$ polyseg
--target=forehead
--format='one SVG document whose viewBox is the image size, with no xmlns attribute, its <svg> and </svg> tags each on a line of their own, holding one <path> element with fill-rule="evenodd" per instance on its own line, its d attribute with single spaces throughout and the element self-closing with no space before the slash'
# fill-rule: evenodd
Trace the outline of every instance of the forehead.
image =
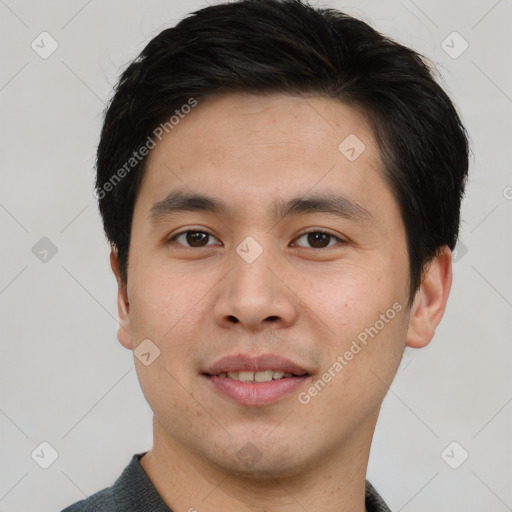
<svg viewBox="0 0 512 512">
<path fill-rule="evenodd" d="M 387 186 L 382 177 L 383 165 L 370 123 L 361 111 L 333 99 L 318 97 L 301 97 L 278 94 L 261 95 L 229 94 L 199 100 L 198 105 L 166 134 L 149 154 L 139 195 L 147 197 L 145 209 L 149 211 L 176 189 L 209 196 L 223 197 L 225 203 L 235 203 L 240 206 L 258 203 L 275 204 L 280 197 L 282 200 L 313 195 L 340 192 L 355 203 L 362 204 L 365 195 L 368 201 L 377 200 Z"/>
<path fill-rule="evenodd" d="M 172 130 L 176 142 L 201 132 L 202 137 L 193 141 L 197 148 L 201 150 L 207 140 L 211 151 L 210 141 L 215 141 L 216 148 L 224 141 L 227 145 L 235 141 L 245 146 L 261 143 L 300 143 L 306 146 L 322 147 L 326 150 L 338 150 L 338 143 L 351 134 L 358 136 L 371 146 L 374 142 L 373 131 L 365 113 L 361 108 L 347 105 L 338 100 L 316 96 L 295 96 L 277 93 L 260 95 L 236 93 L 232 94 L 215 95 L 200 99 L 192 112 L 182 118 Z"/>
<path fill-rule="evenodd" d="M 176 123 L 151 150 L 146 163 L 146 169 L 165 164 L 176 172 L 185 167 L 189 170 L 200 163 L 204 174 L 217 165 L 224 165 L 224 171 L 230 165 L 241 173 L 248 169 L 259 170 L 253 176 L 255 180 L 264 181 L 267 170 L 273 179 L 278 179 L 289 167 L 293 167 L 297 176 L 303 170 L 325 166 L 327 160 L 341 168 L 363 168 L 368 166 L 381 171 L 383 166 L 372 128 L 365 114 L 358 108 L 349 106 L 337 100 L 315 96 L 301 97 L 279 94 L 256 95 L 252 94 L 224 94 L 199 99 L 198 104 L 192 111 L 180 118 L 174 116 Z"/>
</svg>

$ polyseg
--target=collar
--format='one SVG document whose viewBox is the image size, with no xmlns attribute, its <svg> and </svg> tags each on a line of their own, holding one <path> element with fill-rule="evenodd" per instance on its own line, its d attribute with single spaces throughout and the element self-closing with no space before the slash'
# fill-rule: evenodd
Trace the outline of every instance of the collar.
<svg viewBox="0 0 512 512">
<path fill-rule="evenodd" d="M 134 454 L 129 464 L 124 470 L 120 477 L 116 481 L 113 487 L 113 495 L 119 510 L 132 510 L 154 512 L 172 512 L 163 501 L 139 461 L 147 452 Z M 366 481 L 365 503 L 367 512 L 391 512 L 387 505 L 370 483 Z"/>
</svg>

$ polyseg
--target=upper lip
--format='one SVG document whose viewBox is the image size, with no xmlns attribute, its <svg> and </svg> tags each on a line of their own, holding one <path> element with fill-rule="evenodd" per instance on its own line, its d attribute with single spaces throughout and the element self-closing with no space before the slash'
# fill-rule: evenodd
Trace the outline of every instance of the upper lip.
<svg viewBox="0 0 512 512">
<path fill-rule="evenodd" d="M 302 375 L 309 374 L 308 370 L 286 358 L 275 354 L 268 353 L 259 355 L 238 354 L 226 356 L 219 359 L 210 366 L 204 373 L 211 375 L 217 375 L 221 373 L 244 371 L 251 371 L 255 372 L 259 371 L 268 370 L 281 371 L 285 373 L 291 373 L 297 375 Z"/>
</svg>

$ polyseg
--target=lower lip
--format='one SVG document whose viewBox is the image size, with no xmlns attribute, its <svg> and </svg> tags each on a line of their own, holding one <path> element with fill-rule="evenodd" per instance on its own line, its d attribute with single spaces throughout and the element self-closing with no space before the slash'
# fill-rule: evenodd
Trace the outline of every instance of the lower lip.
<svg viewBox="0 0 512 512">
<path fill-rule="evenodd" d="M 217 391 L 226 396 L 243 405 L 251 405 L 255 406 L 271 404 L 298 390 L 310 376 L 304 376 L 278 379 L 266 382 L 258 383 L 238 381 L 227 377 L 210 376 L 206 376 L 213 385 Z"/>
</svg>

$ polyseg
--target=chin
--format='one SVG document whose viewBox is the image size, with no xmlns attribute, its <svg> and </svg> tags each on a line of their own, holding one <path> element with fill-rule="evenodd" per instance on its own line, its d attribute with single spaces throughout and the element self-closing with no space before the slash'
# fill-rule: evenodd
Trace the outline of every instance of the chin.
<svg viewBox="0 0 512 512">
<path fill-rule="evenodd" d="M 237 460 L 224 461 L 223 468 L 231 474 L 241 478 L 249 479 L 253 481 L 257 480 L 264 482 L 295 476 L 301 473 L 304 465 L 290 462 L 284 464 L 282 460 L 271 461 L 262 459 L 253 465 Z"/>
<path fill-rule="evenodd" d="M 209 454 L 211 461 L 223 470 L 239 477 L 254 480 L 268 481 L 297 475 L 311 467 L 312 461 L 306 458 L 303 449 L 295 448 L 289 445 L 285 447 L 278 444 L 269 442 L 263 443 L 264 448 L 258 448 L 262 445 L 249 441 L 236 451 L 227 448 L 223 454 L 215 453 Z"/>
</svg>

